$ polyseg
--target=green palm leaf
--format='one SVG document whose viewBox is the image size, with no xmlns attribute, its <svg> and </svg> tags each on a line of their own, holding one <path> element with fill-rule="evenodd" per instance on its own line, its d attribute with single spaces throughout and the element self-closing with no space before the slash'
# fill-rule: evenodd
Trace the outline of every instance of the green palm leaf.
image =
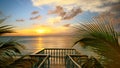
<svg viewBox="0 0 120 68">
<path fill-rule="evenodd" d="M 86 23 L 88 24 L 81 24 L 80 22 L 80 26 L 77 26 L 77 30 L 78 32 L 76 33 L 82 33 L 81 36 L 82 34 L 82 38 L 77 41 L 76 41 L 74 45 L 78 43 L 78 42 L 82 42 L 84 45 L 85 46 L 81 45 L 84 47 L 88 47 L 89 46 L 94 48 L 92 49 L 100 55 L 105 57 L 109 60 L 109 59 L 113 59 L 111 60 L 114 61 L 114 65 L 116 63 L 117 65 L 115 66 L 119 65 L 120 62 L 116 60 L 120 60 L 120 54 L 119 56 L 120 52 L 120 46 L 118 42 L 118 38 L 119 36 L 118 32 L 115 31 L 113 21 L 111 18 L 103 18 L 99 17 L 102 19 L 96 18 L 95 17 L 92 21 L 88 22 Z M 107 61 L 109 62 L 111 61 Z"/>
<path fill-rule="evenodd" d="M 15 58 L 16 56 L 21 54 L 21 49 L 25 48 L 24 47 L 24 46 L 20 44 L 15 40 L 9 39 L 11 40 L 9 40 L 5 42 L 1 42 L 0 40 L 0 68 L 4 68 L 12 63 L 16 60 Z M 6 33 L 13 33 L 14 32 L 12 28 L 14 28 L 10 25 L 5 25 L 1 26 L 0 24 L 0 36 Z M 0 19 L 0 23 L 1 25 L 4 21 L 5 20 L 7 19 Z"/>
<path fill-rule="evenodd" d="M 14 28 L 10 25 L 3 25 L 5 26 L 0 26 L 0 35 L 2 35 L 6 33 L 11 33 L 15 32 L 11 29 Z M 4 20 L 7 20 L 5 19 L 0 19 L 0 24 L 4 22 Z"/>
</svg>

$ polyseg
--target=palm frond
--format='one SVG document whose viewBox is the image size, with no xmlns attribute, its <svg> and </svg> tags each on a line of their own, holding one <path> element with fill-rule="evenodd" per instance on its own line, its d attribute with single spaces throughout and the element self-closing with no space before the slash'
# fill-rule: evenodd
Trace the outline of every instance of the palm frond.
<svg viewBox="0 0 120 68">
<path fill-rule="evenodd" d="M 120 61 L 116 61 L 119 60 L 120 60 L 120 46 L 118 42 L 119 33 L 115 31 L 114 24 L 112 23 L 115 23 L 113 19 L 114 18 L 107 17 L 103 17 L 105 18 L 100 17 L 100 19 L 98 18 L 94 18 L 93 20 L 86 23 L 85 24 L 81 23 L 80 22 L 80 26 L 77 26 L 77 30 L 78 32 L 76 33 L 83 33 L 81 34 L 82 38 L 81 38 L 77 41 L 74 43 L 74 45 L 78 43 L 79 42 L 83 43 L 84 45 L 81 46 L 86 47 L 92 47 L 94 52 L 95 52 L 100 55 L 102 56 L 100 57 L 105 57 L 104 59 L 106 60 L 107 59 L 106 63 L 107 61 L 108 65 L 112 65 L 110 64 L 114 63 L 114 66 L 119 66 Z M 113 61 L 110 61 L 111 60 Z"/>
<path fill-rule="evenodd" d="M 104 68 L 98 60 L 92 56 L 92 58 L 91 56 L 89 60 L 88 58 L 88 60 L 84 65 L 83 63 L 82 68 Z"/>
<path fill-rule="evenodd" d="M 2 45 L 0 48 L 3 49 L 10 49 L 18 53 L 20 53 L 20 50 L 26 48 L 21 44 L 19 43 L 14 40 L 10 40 L 12 41 L 8 41 L 3 44 Z"/>
<path fill-rule="evenodd" d="M 2 67 L 7 66 L 12 63 L 16 60 L 15 57 L 18 57 L 16 56 L 21 54 L 20 48 L 24 47 L 16 42 L 12 41 L 13 42 L 8 42 L 4 44 L 0 47 L 0 56 L 1 54 L 0 59 L 0 63 L 3 65 L 0 65 L 0 67 L 2 66 L 4 66 Z M 17 46 L 17 47 L 16 48 L 16 46 Z"/>
<path fill-rule="evenodd" d="M 10 25 L 2 25 L 4 26 L 0 26 L 0 35 L 2 35 L 6 33 L 13 33 L 14 32 L 12 28 L 14 28 Z M 3 23 L 4 20 L 7 20 L 5 19 L 0 19 L 0 24 Z"/>
<path fill-rule="evenodd" d="M 6 68 L 6 66 L 8 66 L 16 60 L 15 58 L 16 56 L 21 54 L 21 49 L 22 49 L 25 47 L 19 43 L 15 40 L 9 39 L 11 40 L 9 40 L 5 42 L 0 41 L 0 68 Z M 0 25 L 0 36 L 7 33 L 13 33 L 14 32 L 12 28 L 14 28 L 10 25 L 4 25 L 2 26 Z M 6 20 L 6 18 L 4 19 L 0 19 L 0 23 L 1 25 L 5 19 Z"/>
<path fill-rule="evenodd" d="M 0 63 L 1 63 L 0 67 L 1 65 L 4 66 L 11 64 L 13 61 L 14 63 L 14 60 L 13 55 L 14 57 L 13 52 L 12 50 L 1 50 L 0 53 L 1 51 L 0 56 L 1 54 L 0 59 Z M 15 53 L 14 52 L 14 54 L 15 54 Z"/>
<path fill-rule="evenodd" d="M 14 27 L 6 27 L 4 28 L 0 28 L 0 35 L 2 35 L 6 33 L 11 33 L 15 32 L 11 29 Z"/>
<path fill-rule="evenodd" d="M 86 38 L 86 42 L 88 37 L 90 41 L 91 39 L 89 38 L 93 38 L 92 39 L 100 41 L 101 43 L 105 43 L 110 45 L 111 46 L 115 48 L 120 48 L 119 44 L 118 43 L 118 35 L 116 31 L 115 33 L 115 31 L 112 24 L 111 23 L 110 21 L 107 25 L 105 20 L 103 24 L 103 21 L 100 21 L 96 20 L 98 21 L 93 20 L 92 24 L 91 22 L 87 24 L 82 24 L 80 25 L 84 28 L 81 28 L 86 31 L 83 31 L 87 33 L 84 33 L 84 39 L 85 37 L 84 41 Z M 81 41 L 83 42 L 83 38 Z M 80 41 L 79 39 L 78 43 Z M 75 43 L 77 43 L 76 41 Z M 85 36 L 86 35 L 88 36 Z"/>
</svg>

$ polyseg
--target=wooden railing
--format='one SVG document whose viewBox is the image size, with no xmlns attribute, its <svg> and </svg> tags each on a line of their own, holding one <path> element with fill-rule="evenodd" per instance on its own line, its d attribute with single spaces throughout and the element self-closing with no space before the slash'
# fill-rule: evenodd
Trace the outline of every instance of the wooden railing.
<svg viewBox="0 0 120 68">
<path fill-rule="evenodd" d="M 65 56 L 68 54 L 78 54 L 78 53 L 75 49 L 69 48 L 46 48 L 37 53 L 38 54 L 49 54 L 50 56 L 50 64 L 65 64 Z"/>
<path fill-rule="evenodd" d="M 46 54 L 34 54 L 32 55 L 17 55 L 16 58 L 17 59 L 14 63 L 10 64 L 11 65 L 7 68 L 11 67 L 11 68 L 15 67 L 18 68 L 16 67 L 27 68 L 49 68 L 50 67 L 49 58 L 50 56 Z"/>
<path fill-rule="evenodd" d="M 89 59 L 87 55 L 82 55 L 74 49 L 70 48 L 46 48 L 38 52 L 34 53 L 31 55 L 19 55 L 14 58 L 19 59 L 15 61 L 15 63 L 10 64 L 10 66 L 11 68 L 19 66 L 23 68 L 50 68 L 53 64 L 53 66 L 56 65 L 62 65 L 67 68 L 82 68 L 82 67 L 86 68 L 91 66 L 92 67 L 96 67 L 96 63 L 98 66 L 98 63 L 100 68 L 104 68 L 94 57 L 90 58 Z M 30 67 L 25 67 L 25 66 L 29 66 Z M 57 67 L 53 67 L 51 68 L 55 68 Z M 12 66 L 14 67 L 11 67 Z"/>
<path fill-rule="evenodd" d="M 81 66 L 76 63 L 72 58 L 72 56 L 71 58 L 68 54 L 65 59 L 65 64 L 66 68 L 81 68 Z"/>
<path fill-rule="evenodd" d="M 83 64 L 88 60 L 88 56 L 84 55 L 67 55 L 65 59 L 66 61 L 65 60 L 66 64 L 65 62 L 66 68 L 82 68 L 82 64 Z"/>
<path fill-rule="evenodd" d="M 29 56 L 33 59 L 37 59 L 38 61 L 34 63 L 33 67 L 31 68 L 49 68 L 50 64 L 49 59 L 50 56 L 46 54 L 47 55 L 43 54 L 45 55 L 41 54 L 34 54 L 36 55 L 31 55 Z"/>
</svg>

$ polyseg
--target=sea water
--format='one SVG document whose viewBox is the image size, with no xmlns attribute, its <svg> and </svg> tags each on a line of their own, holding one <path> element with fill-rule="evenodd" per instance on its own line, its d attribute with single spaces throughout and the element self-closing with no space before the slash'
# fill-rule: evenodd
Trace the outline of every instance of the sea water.
<svg viewBox="0 0 120 68">
<path fill-rule="evenodd" d="M 75 42 L 77 38 L 78 37 L 72 36 L 4 36 L 0 38 L 0 40 L 6 42 L 10 40 L 15 40 L 24 46 L 25 46 L 25 49 L 22 50 L 23 55 L 24 54 L 28 54 L 36 52 L 34 51 L 39 51 L 44 48 L 71 48 Z"/>
</svg>

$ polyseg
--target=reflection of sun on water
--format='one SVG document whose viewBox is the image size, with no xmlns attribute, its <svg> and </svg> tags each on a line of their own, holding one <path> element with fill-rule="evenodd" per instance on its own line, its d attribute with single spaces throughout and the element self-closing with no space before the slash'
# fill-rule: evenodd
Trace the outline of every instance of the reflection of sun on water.
<svg viewBox="0 0 120 68">
<path fill-rule="evenodd" d="M 43 49 L 44 48 L 43 45 L 44 47 L 43 38 L 39 37 L 37 38 L 38 42 L 36 45 L 37 48 L 39 49 Z"/>
</svg>

